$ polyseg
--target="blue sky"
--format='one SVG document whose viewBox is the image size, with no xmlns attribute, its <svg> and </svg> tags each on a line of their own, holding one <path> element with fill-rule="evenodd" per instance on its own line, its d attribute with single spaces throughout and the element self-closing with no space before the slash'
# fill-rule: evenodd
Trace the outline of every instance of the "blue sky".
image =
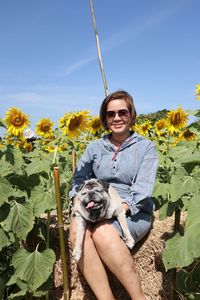
<svg viewBox="0 0 200 300">
<path fill-rule="evenodd" d="M 98 114 L 99 108 L 105 94 L 98 61 L 95 38 L 90 9 L 89 0 L 31 0 L 0 0 L 0 117 L 4 117 L 7 110 L 14 106 L 19 108 L 29 115 L 32 129 L 41 117 L 48 117 L 56 124 L 60 117 L 66 112 L 88 109 L 92 115 Z M 200 102 L 194 99 L 195 84 L 200 83 L 200 40 L 199 36 L 200 22 L 199 14 L 200 8 L 200 0 L 122 0 L 93 0 L 94 7 L 103 61 L 109 92 L 119 89 L 124 89 L 133 95 L 138 113 L 148 113 L 163 109 L 174 109 L 180 105 L 185 109 L 198 109 Z"/>
</svg>

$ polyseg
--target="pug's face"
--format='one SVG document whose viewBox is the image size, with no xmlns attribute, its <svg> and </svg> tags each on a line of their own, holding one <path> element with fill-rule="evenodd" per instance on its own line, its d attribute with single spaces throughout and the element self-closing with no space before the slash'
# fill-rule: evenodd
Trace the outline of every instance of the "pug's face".
<svg viewBox="0 0 200 300">
<path fill-rule="evenodd" d="M 78 197 L 80 201 L 80 206 L 83 217 L 92 222 L 95 222 L 99 220 L 105 216 L 107 208 L 109 204 L 109 197 L 107 192 L 108 190 L 108 184 L 104 182 L 104 183 L 99 180 L 95 179 L 89 179 L 84 182 L 80 187 L 78 193 Z"/>
</svg>

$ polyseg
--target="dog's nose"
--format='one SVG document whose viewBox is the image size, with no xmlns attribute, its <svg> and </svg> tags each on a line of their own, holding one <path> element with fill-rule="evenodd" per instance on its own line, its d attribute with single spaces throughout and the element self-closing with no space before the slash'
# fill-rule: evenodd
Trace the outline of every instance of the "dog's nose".
<svg viewBox="0 0 200 300">
<path fill-rule="evenodd" d="M 89 191 L 88 196 L 89 194 L 90 199 L 91 198 L 94 196 L 94 192 L 93 191 Z"/>
</svg>

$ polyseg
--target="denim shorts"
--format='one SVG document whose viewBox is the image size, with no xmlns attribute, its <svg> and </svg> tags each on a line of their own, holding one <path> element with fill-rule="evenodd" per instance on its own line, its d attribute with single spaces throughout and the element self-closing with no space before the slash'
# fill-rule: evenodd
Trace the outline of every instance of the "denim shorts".
<svg viewBox="0 0 200 300">
<path fill-rule="evenodd" d="M 150 230 L 152 226 L 152 216 L 146 213 L 140 212 L 135 215 L 131 216 L 127 216 L 127 222 L 130 232 L 136 243 L 144 237 Z M 120 225 L 116 218 L 114 218 L 109 221 L 109 223 L 111 223 L 116 228 L 121 238 L 122 237 L 123 239 L 123 233 Z"/>
</svg>

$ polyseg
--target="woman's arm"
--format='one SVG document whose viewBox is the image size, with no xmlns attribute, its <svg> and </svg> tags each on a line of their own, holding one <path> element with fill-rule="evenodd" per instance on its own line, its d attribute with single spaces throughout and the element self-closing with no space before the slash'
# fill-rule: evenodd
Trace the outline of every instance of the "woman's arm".
<svg viewBox="0 0 200 300">
<path fill-rule="evenodd" d="M 158 159 L 154 144 L 153 142 L 150 142 L 147 148 L 143 158 L 142 162 L 135 180 L 130 188 L 130 194 L 127 198 L 123 200 L 128 206 L 132 215 L 133 215 L 139 212 L 144 206 L 147 199 L 151 197 L 153 191 L 155 179 L 157 171 L 158 163 Z"/>
<path fill-rule="evenodd" d="M 78 161 L 75 172 L 73 176 L 72 183 L 72 190 L 69 192 L 69 196 L 71 199 L 76 195 L 78 187 L 84 180 L 95 177 L 93 171 L 93 159 L 91 156 L 89 149 L 90 147 L 88 146 L 85 151 L 81 156 L 79 160 Z"/>
</svg>

